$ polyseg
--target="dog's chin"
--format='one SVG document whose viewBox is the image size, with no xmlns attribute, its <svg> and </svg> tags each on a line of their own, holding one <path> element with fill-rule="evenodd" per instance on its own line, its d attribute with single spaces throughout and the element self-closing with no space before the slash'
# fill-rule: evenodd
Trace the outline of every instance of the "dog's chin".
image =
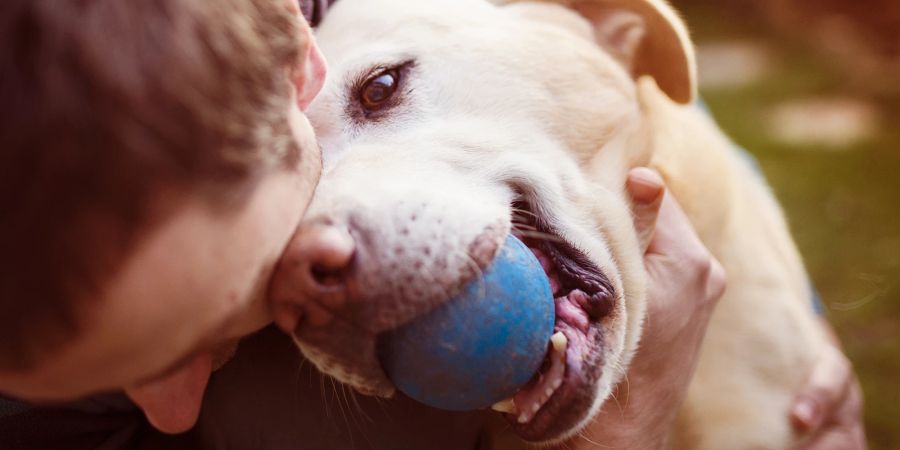
<svg viewBox="0 0 900 450">
<path fill-rule="evenodd" d="M 539 373 L 509 401 L 502 402 L 494 408 L 502 411 L 515 432 L 524 439 L 535 442 L 555 442 L 578 432 L 595 411 L 595 404 L 600 403 L 600 395 L 606 391 L 603 384 L 609 384 L 607 355 L 612 338 L 615 312 L 621 300 L 609 279 L 585 253 L 564 239 L 540 216 L 531 212 L 528 206 L 520 202 L 513 206 L 513 231 L 532 251 L 541 263 L 549 279 L 555 302 L 556 313 L 555 334 Z"/>
</svg>

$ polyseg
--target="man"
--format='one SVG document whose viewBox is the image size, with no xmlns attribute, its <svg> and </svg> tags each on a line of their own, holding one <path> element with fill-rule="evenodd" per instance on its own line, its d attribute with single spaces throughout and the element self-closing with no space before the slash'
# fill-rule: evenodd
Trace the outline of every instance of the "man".
<svg viewBox="0 0 900 450">
<path fill-rule="evenodd" d="M 0 448 L 119 448 L 161 438 L 134 421 L 132 404 L 116 395 L 52 407 L 99 392 L 124 391 L 153 427 L 165 433 L 181 433 L 194 425 L 211 372 L 230 358 L 237 341 L 272 321 L 265 296 L 270 276 L 303 213 L 319 176 L 319 153 L 302 110 L 321 88 L 325 69 L 296 3 L 285 0 L 144 1 L 96 0 L 5 0 L 0 7 L 0 188 L 0 249 L 5 260 L 0 276 L 0 393 L 32 403 L 6 401 L 0 405 Z M 707 289 L 704 281 L 717 282 L 711 259 L 699 243 L 677 246 L 672 238 L 657 250 L 678 255 L 687 250 L 707 256 L 695 265 L 670 266 L 650 273 L 662 292 L 687 292 L 663 305 L 662 313 L 684 316 L 688 310 L 704 315 L 714 302 L 717 289 Z M 828 417 L 840 396 L 817 386 L 851 386 L 850 375 L 812 383 L 820 411 L 814 418 Z M 689 326 L 696 339 L 653 350 L 649 355 L 695 354 L 706 321 Z M 656 377 L 651 384 L 677 397 L 693 366 L 686 363 L 675 374 Z M 670 213 L 661 226 L 680 236 L 691 230 Z M 328 4 L 303 2 L 302 10 L 320 18 Z M 644 430 L 648 417 L 628 420 L 630 430 Z M 638 225 L 649 232 L 656 221 L 643 219 Z M 639 217 L 655 217 L 655 206 Z M 676 411 L 677 401 L 663 409 Z"/>
<path fill-rule="evenodd" d="M 124 389 L 161 431 L 179 432 L 189 428 L 210 370 L 226 359 L 236 340 L 270 322 L 264 298 L 269 276 L 301 216 L 319 176 L 319 154 L 300 106 L 309 103 L 322 84 L 324 65 L 313 49 L 308 26 L 297 18 L 297 5 L 263 0 L 218 0 L 213 2 L 155 1 L 138 2 L 94 1 L 69 2 L 17 0 L 3 3 L 1 17 L 2 117 L 2 251 L 6 258 L 1 280 L 0 385 L 6 394 L 37 401 L 69 400 L 100 391 Z"/>
</svg>

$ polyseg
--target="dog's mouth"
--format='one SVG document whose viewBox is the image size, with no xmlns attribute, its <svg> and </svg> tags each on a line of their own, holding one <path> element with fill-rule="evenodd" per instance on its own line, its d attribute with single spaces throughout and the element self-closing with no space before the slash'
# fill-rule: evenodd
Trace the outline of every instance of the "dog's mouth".
<svg viewBox="0 0 900 450">
<path fill-rule="evenodd" d="M 546 441 L 561 438 L 581 424 L 589 413 L 597 395 L 597 384 L 602 375 L 604 362 L 604 323 L 613 313 L 617 297 L 609 280 L 596 265 L 581 251 L 561 237 L 552 226 L 524 202 L 518 201 L 513 204 L 513 233 L 529 247 L 540 262 L 549 279 L 555 303 L 556 319 L 554 333 L 543 363 L 538 373 L 513 397 L 494 405 L 494 409 L 502 412 L 520 436 L 531 441 Z"/>
</svg>

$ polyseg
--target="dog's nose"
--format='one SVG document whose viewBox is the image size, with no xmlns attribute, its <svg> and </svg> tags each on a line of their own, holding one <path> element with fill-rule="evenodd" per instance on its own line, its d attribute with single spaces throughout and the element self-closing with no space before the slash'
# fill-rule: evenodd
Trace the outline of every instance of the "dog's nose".
<svg viewBox="0 0 900 450">
<path fill-rule="evenodd" d="M 348 288 L 352 278 L 353 262 L 356 251 L 356 244 L 353 238 L 345 228 L 328 224 L 317 223 L 302 227 L 291 240 L 275 271 L 270 290 L 270 295 L 276 323 L 286 331 L 291 332 L 296 328 L 301 318 L 317 323 L 329 322 L 331 316 L 330 310 L 341 307 L 346 301 Z"/>
</svg>

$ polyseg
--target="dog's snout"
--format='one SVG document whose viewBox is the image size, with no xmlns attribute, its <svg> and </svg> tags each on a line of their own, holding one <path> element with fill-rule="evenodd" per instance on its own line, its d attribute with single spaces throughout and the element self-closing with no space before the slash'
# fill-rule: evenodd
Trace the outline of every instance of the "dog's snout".
<svg viewBox="0 0 900 450">
<path fill-rule="evenodd" d="M 379 161 L 364 159 L 341 160 L 325 174 L 298 230 L 281 259 L 270 284 L 269 299 L 275 322 L 290 335 L 303 353 L 317 368 L 356 388 L 359 392 L 388 397 L 395 389 L 383 370 L 378 351 L 379 337 L 431 311 L 450 299 L 489 264 L 509 232 L 509 204 L 506 191 L 498 188 L 481 189 L 441 163 L 435 168 L 413 158 L 384 168 Z M 377 147 L 380 157 L 394 150 Z M 368 154 L 364 145 L 354 151 Z"/>
<path fill-rule="evenodd" d="M 325 322 L 329 320 L 331 306 L 338 307 L 346 301 L 348 286 L 352 281 L 357 244 L 346 228 L 328 224 L 317 223 L 302 227 L 291 240 L 274 275 L 270 292 L 276 317 L 276 322 L 287 331 L 293 331 L 297 326 L 301 318 L 307 313 L 314 322 Z"/>
</svg>

